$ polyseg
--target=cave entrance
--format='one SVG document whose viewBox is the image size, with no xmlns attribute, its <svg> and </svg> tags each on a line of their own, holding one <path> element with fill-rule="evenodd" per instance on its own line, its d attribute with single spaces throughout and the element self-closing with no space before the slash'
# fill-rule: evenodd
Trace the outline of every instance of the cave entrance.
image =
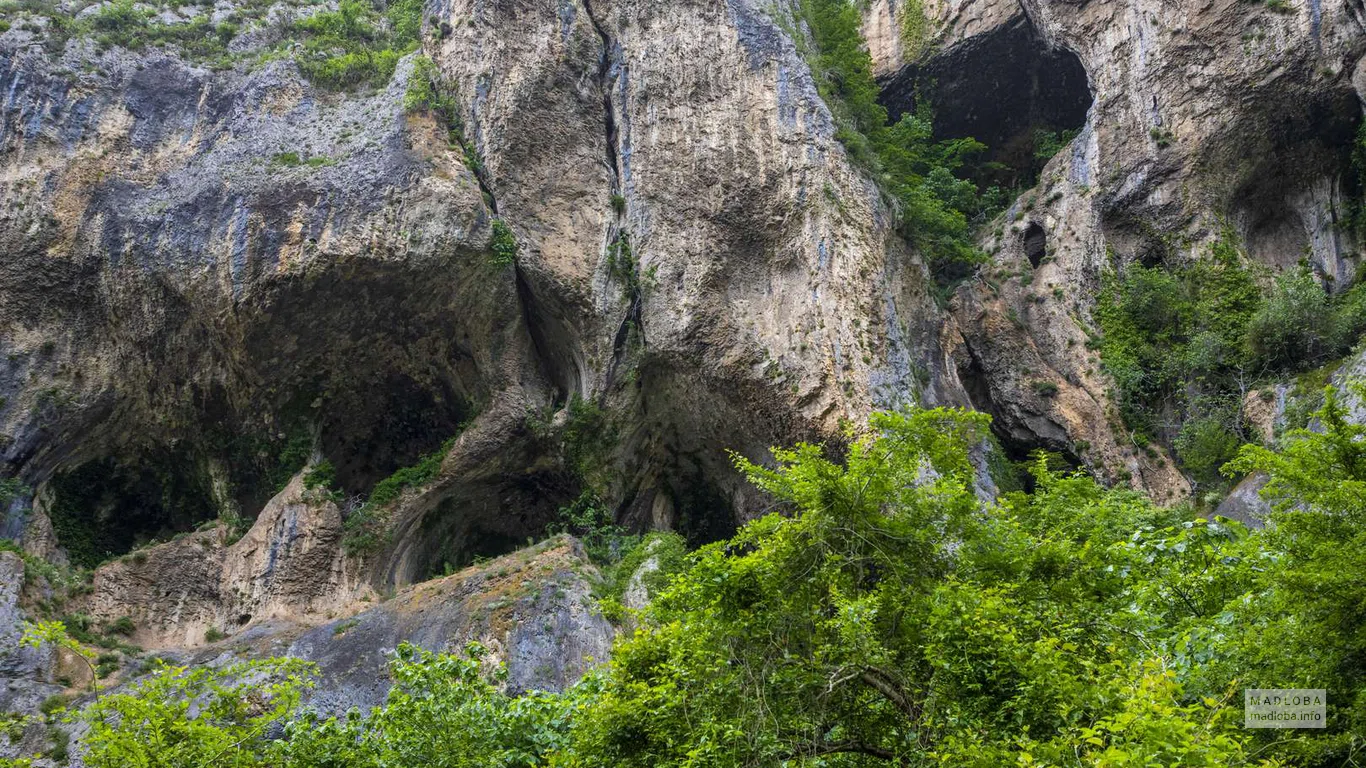
<svg viewBox="0 0 1366 768">
<path fill-rule="evenodd" d="M 1357 250 L 1353 214 L 1366 200 L 1366 168 L 1354 154 L 1362 124 L 1362 108 L 1353 90 L 1346 89 L 1294 98 L 1287 96 L 1269 103 L 1257 114 L 1239 122 L 1239 128 L 1217 143 L 1226 150 L 1205 157 L 1208 174 L 1237 180 L 1227 189 L 1227 204 L 1251 259 L 1276 270 L 1292 269 L 1306 256 L 1322 268 Z"/>
<path fill-rule="evenodd" d="M 358 387 L 336 394 L 326 404 L 321 417 L 321 451 L 335 464 L 337 485 L 354 495 L 367 495 L 376 484 L 402 468 L 413 466 L 423 457 L 440 449 L 445 442 L 461 432 L 464 424 L 474 415 L 474 409 L 467 398 L 449 382 L 424 383 L 402 374 L 388 374 L 366 387 Z"/>
<path fill-rule="evenodd" d="M 1037 269 L 1041 264 L 1047 252 L 1047 237 L 1044 228 L 1036 222 L 1031 222 L 1024 233 L 1022 242 L 1025 253 L 1032 267 Z"/>
<path fill-rule="evenodd" d="M 66 551 L 73 565 L 91 568 L 154 541 L 166 541 L 177 534 L 192 531 L 199 524 L 218 517 L 210 479 L 186 453 L 160 449 L 141 454 L 133 461 L 121 461 L 111 457 L 94 460 L 57 475 L 50 481 L 51 501 L 47 511 L 59 544 Z"/>
<path fill-rule="evenodd" d="M 1084 126 L 1092 98 L 1085 69 L 1074 52 L 1055 47 L 1042 38 L 1029 20 L 1022 16 L 1013 23 L 961 42 L 918 66 L 907 66 L 884 82 L 880 100 L 894 120 L 916 109 L 918 101 L 927 101 L 934 110 L 933 130 L 936 140 L 972 137 L 988 147 L 966 171 L 981 188 L 1023 189 L 1034 185 L 1045 163 Z"/>
</svg>

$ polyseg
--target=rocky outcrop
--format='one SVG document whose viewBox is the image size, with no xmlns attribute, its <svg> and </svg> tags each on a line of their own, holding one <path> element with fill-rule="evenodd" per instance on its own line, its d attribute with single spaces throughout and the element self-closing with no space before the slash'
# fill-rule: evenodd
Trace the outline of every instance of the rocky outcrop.
<svg viewBox="0 0 1366 768">
<path fill-rule="evenodd" d="M 202 507 L 256 515 L 274 491 L 257 445 L 280 443 L 302 423 L 347 490 L 359 492 L 466 426 L 438 480 L 394 514 L 394 543 L 372 563 L 372 582 L 408 583 L 438 569 L 442 538 L 522 540 L 579 491 L 556 446 L 534 435 L 527 417 L 556 426 L 575 398 L 603 407 L 611 436 L 601 494 L 632 527 L 679 527 L 699 541 L 723 535 L 761 503 L 729 464 L 727 449 L 762 458 L 769 445 L 805 438 L 841 439 L 841 424 L 901 403 L 966 404 L 922 263 L 899 235 L 875 185 L 848 161 L 804 61 L 780 22 L 754 3 L 452 2 L 440 8 L 426 48 L 459 106 L 465 141 L 480 160 L 468 166 L 435 119 L 403 108 L 411 61 L 379 92 L 330 95 L 308 84 L 289 61 L 211 72 L 164 53 L 133 54 L 72 40 L 58 61 L 5 32 L 4 107 L 4 246 L 15 254 L 0 277 L 4 342 L 15 351 L 5 385 L 8 465 L 51 501 L 62 474 L 96 466 L 103 488 L 151 487 L 168 473 L 209 498 Z M 495 213 L 519 240 L 515 266 L 499 269 L 485 251 Z M 106 517 L 153 505 L 103 500 Z M 31 531 L 49 510 L 35 503 Z"/>
<path fill-rule="evenodd" d="M 0 427 L 0 460 L 30 487 L 6 510 L 3 531 L 53 561 L 77 552 L 71 510 L 120 533 L 83 544 L 91 560 L 182 534 L 101 566 L 83 606 L 100 624 L 130 618 L 137 643 L 166 651 L 202 647 L 212 629 L 230 636 L 204 653 L 298 653 L 343 682 L 319 700 L 332 709 L 379 701 L 383 649 L 409 638 L 437 647 L 480 638 L 511 665 L 514 689 L 564 686 L 605 650 L 611 633 L 589 603 L 582 559 L 570 545 L 407 589 L 412 584 L 540 535 L 559 507 L 588 490 L 628 528 L 678 528 L 695 543 L 721 537 L 766 506 L 732 468 L 727 449 L 763 461 L 769 445 L 811 439 L 837 443 L 872 410 L 909 405 L 971 405 L 994 414 L 998 438 L 1012 458 L 1045 447 L 1167 502 L 1190 492 L 1185 478 L 1160 450 L 1142 450 L 1122 427 L 1095 351 L 1093 306 L 1103 274 L 1123 263 L 1194 259 L 1229 224 L 1256 260 L 1280 268 L 1306 255 L 1339 286 L 1355 275 L 1357 246 L 1341 227 L 1347 150 L 1360 119 L 1361 12 L 1341 0 L 1299 6 L 1048 0 L 869 1 L 865 32 L 894 114 L 930 96 L 942 135 L 978 135 L 1004 164 L 1037 127 L 1079 131 L 981 239 L 992 259 L 940 307 L 925 266 L 869 172 L 850 162 L 802 52 L 811 44 L 788 0 L 440 0 L 423 11 L 423 50 L 455 114 L 404 103 L 425 70 L 410 55 L 382 87 L 335 93 L 313 86 L 286 55 L 211 69 L 154 46 L 135 53 L 78 38 L 45 48 L 24 24 L 0 33 Z M 439 467 L 383 508 L 382 544 L 358 557 L 342 547 L 346 520 L 380 479 L 436 450 Z M 279 6 L 233 44 L 246 54 L 281 36 L 288 9 Z M 333 464 L 338 495 L 305 489 L 299 466 Z M 255 520 L 244 538 L 197 525 L 214 517 Z M 510 575 L 544 566 L 547 588 L 526 590 Z"/>
<path fill-rule="evenodd" d="M 306 490 L 300 474 L 269 502 L 248 532 L 233 542 L 228 528 L 219 525 L 161 545 L 139 550 L 95 570 L 91 591 L 82 607 L 101 625 L 129 617 L 135 628 L 129 639 L 147 649 L 171 649 L 204 643 L 206 634 L 232 632 L 251 623 L 272 619 L 311 620 L 346 609 L 362 598 L 372 599 L 375 595 L 362 578 L 363 574 L 355 562 L 348 562 L 342 547 L 343 530 L 340 510 L 332 500 Z"/>
<path fill-rule="evenodd" d="M 1076 127 L 1079 134 L 1043 169 L 1038 187 L 1022 196 L 984 243 L 993 254 L 991 267 L 958 290 L 953 313 L 962 340 L 957 358 L 976 405 L 994 413 L 1005 441 L 1072 453 L 1112 480 L 1127 478 L 1165 500 L 1186 494 L 1187 483 L 1165 457 L 1152 458 L 1128 440 L 1106 391 L 1109 383 L 1085 344 L 1095 327 L 1090 315 L 1102 273 L 1125 262 L 1198 259 L 1225 224 L 1232 226 L 1252 258 L 1276 269 L 1291 266 L 1306 253 L 1331 285 L 1346 286 L 1356 272 L 1358 247 L 1341 225 L 1351 184 L 1348 155 L 1361 112 L 1353 80 L 1366 45 L 1360 8 L 1345 2 L 1275 4 L 1220 2 L 1201 4 L 1026 2 L 880 2 L 868 6 L 866 30 L 893 108 L 905 108 L 927 74 L 940 76 L 930 92 L 944 132 L 969 136 L 1011 124 L 992 117 L 1001 112 L 1037 116 L 1051 128 Z M 1091 99 L 1083 122 L 1058 125 L 1074 89 L 1070 66 L 1079 66 Z M 1038 396 L 1033 381 L 1045 381 L 1057 388 L 1057 396 Z M 908 55 L 907 30 L 924 44 Z M 980 87 L 955 87 L 980 78 Z"/>
<path fill-rule="evenodd" d="M 939 348 L 937 315 L 922 264 L 897 235 L 873 185 L 848 162 L 802 58 L 774 18 L 749 2 L 537 2 L 501 4 L 452 1 L 442 12 L 459 22 L 431 53 L 459 95 L 470 137 L 483 158 L 489 187 L 523 243 L 520 265 L 543 337 L 559 351 L 547 359 L 558 387 L 607 401 L 624 417 L 619 488 L 635 519 L 648 520 L 662 495 L 675 523 L 709 505 L 752 506 L 724 457 L 725 448 L 761 456 L 770 443 L 836 434 L 839 421 L 901 403 L 962 403 L 956 373 Z"/>
<path fill-rule="evenodd" d="M 506 688 L 511 692 L 564 690 L 609 653 L 615 632 L 598 610 L 590 588 L 596 573 L 578 543 L 562 537 L 444 578 L 433 580 L 404 591 L 371 609 L 309 630 L 290 643 L 287 653 L 319 664 L 321 685 L 311 703 L 323 711 L 337 712 L 379 704 L 388 688 L 387 655 L 402 641 L 433 650 L 460 653 L 468 642 L 479 642 L 489 650 L 488 663 L 507 665 Z"/>
<path fill-rule="evenodd" d="M 170 654 L 179 661 L 195 664 L 223 664 L 235 659 L 286 656 L 307 660 L 318 665 L 317 686 L 310 695 L 309 706 L 326 713 L 341 714 L 353 707 L 367 709 L 382 703 L 391 683 L 387 672 L 390 655 L 403 641 L 437 652 L 462 653 L 467 643 L 478 642 L 488 649 L 487 663 L 507 665 L 506 689 L 516 693 L 533 690 L 560 691 L 579 679 L 598 660 L 606 659 L 614 636 L 613 628 L 598 610 L 591 591 L 596 572 L 576 540 L 562 536 L 442 578 L 433 579 L 389 595 L 368 595 L 325 616 L 280 615 L 256 622 L 230 637 L 192 651 Z"/>
</svg>

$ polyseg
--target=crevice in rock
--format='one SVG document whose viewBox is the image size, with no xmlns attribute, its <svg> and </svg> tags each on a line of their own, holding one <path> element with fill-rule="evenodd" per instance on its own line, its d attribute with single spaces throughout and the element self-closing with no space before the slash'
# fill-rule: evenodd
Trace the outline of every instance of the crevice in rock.
<svg viewBox="0 0 1366 768">
<path fill-rule="evenodd" d="M 1037 422 L 1034 414 L 1022 413 L 1017 405 L 1002 406 L 993 395 L 988 375 L 969 339 L 967 361 L 960 361 L 958 375 L 966 390 L 972 409 L 990 414 L 992 418 L 990 429 L 1000 445 L 1004 455 L 1015 468 L 1030 460 L 1037 451 L 1044 451 L 1055 455 L 1072 468 L 1085 466 L 1060 428 L 1055 429 L 1060 434 L 1051 436 L 1042 434 L 1029 426 L 1031 421 Z M 1033 481 L 1028 472 L 1015 471 L 1017 481 L 1028 487 Z"/>
<path fill-rule="evenodd" d="M 611 172 L 612 194 L 619 194 L 621 190 L 621 172 L 617 149 L 619 140 L 619 136 L 611 94 L 612 68 L 612 52 L 616 44 L 605 26 L 594 11 L 592 0 L 583 0 L 585 11 L 600 40 L 602 48 L 597 76 L 597 81 L 602 97 L 606 138 L 605 156 L 607 164 Z"/>
<path fill-rule="evenodd" d="M 583 0 L 585 11 L 600 40 L 601 48 L 597 78 L 597 84 L 602 96 L 604 118 L 606 163 L 610 171 L 610 191 L 615 219 L 608 230 L 606 248 L 615 267 L 609 270 L 609 277 L 622 277 L 629 305 L 614 337 L 612 360 L 608 368 L 600 402 L 604 402 L 616 382 L 618 372 L 629 353 L 628 345 L 633 336 L 639 344 L 644 344 L 644 331 L 641 306 L 642 301 L 639 266 L 632 252 L 625 217 L 624 183 L 618 151 L 620 136 L 612 95 L 613 81 L 613 52 L 618 45 L 594 10 L 592 0 Z"/>
<path fill-rule="evenodd" d="M 981 187 L 998 186 L 1006 189 L 1032 186 L 1052 152 L 1084 125 L 1092 100 L 1086 72 L 1077 54 L 1048 42 L 1025 14 L 1012 23 L 968 39 L 919 64 L 907 66 L 884 81 L 880 99 L 894 120 L 926 101 L 934 110 L 933 132 L 936 139 L 971 137 L 988 146 L 969 171 Z"/>
<path fill-rule="evenodd" d="M 572 338 L 539 309 L 540 305 L 521 265 L 514 263 L 514 274 L 518 299 L 521 309 L 524 323 L 529 333 L 538 364 L 554 390 L 552 400 L 557 407 L 566 403 L 573 394 L 580 391 L 582 378 L 579 365 L 574 360 Z"/>
<path fill-rule="evenodd" d="M 1038 268 L 1046 254 L 1047 248 L 1047 235 L 1042 226 L 1036 222 L 1030 222 L 1023 235 L 1022 241 L 1024 252 L 1032 267 Z"/>
</svg>

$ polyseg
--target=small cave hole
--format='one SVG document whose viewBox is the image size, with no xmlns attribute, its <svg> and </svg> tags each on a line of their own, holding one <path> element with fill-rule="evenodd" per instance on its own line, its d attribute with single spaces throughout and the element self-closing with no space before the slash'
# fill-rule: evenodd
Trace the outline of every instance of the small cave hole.
<svg viewBox="0 0 1366 768">
<path fill-rule="evenodd" d="M 1023 189 L 1034 186 L 1046 162 L 1067 144 L 1084 125 L 1092 100 L 1086 72 L 1076 53 L 1048 43 L 1023 15 L 1012 24 L 963 41 L 919 65 L 906 67 L 884 81 L 880 99 L 894 120 L 915 111 L 919 102 L 925 101 L 933 108 L 933 137 L 941 140 L 971 137 L 987 146 L 965 169 L 980 188 Z"/>
<path fill-rule="evenodd" d="M 184 453 L 164 448 L 125 459 L 101 458 L 57 474 L 50 482 L 51 500 L 47 510 L 58 542 L 75 566 L 90 568 L 155 541 L 166 541 L 179 534 L 193 531 L 198 524 L 218 517 L 210 478 Z"/>
<path fill-rule="evenodd" d="M 1047 249 L 1047 238 L 1046 233 L 1042 226 L 1035 222 L 1031 222 L 1024 233 L 1023 238 L 1023 246 L 1025 254 L 1033 268 L 1037 269 L 1041 265 Z"/>
<path fill-rule="evenodd" d="M 460 485 L 423 518 L 401 565 L 402 572 L 392 574 L 395 583 L 413 583 L 446 576 L 484 560 L 509 554 L 544 536 L 561 509 L 571 503 L 570 486 L 564 477 L 554 472 L 534 472 L 523 476 Z"/>
</svg>

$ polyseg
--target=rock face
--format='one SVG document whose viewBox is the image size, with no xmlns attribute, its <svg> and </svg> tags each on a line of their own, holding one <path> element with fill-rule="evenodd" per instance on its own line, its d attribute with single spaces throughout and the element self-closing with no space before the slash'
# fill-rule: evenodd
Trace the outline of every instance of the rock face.
<svg viewBox="0 0 1366 768">
<path fill-rule="evenodd" d="M 312 706 L 327 712 L 343 712 L 354 706 L 364 708 L 380 704 L 389 687 L 386 654 L 403 641 L 432 650 L 459 653 L 467 642 L 480 642 L 490 651 L 488 662 L 507 664 L 507 689 L 514 694 L 534 690 L 557 691 L 566 689 L 609 653 L 615 632 L 596 607 L 589 584 L 592 568 L 578 543 L 568 539 L 556 539 L 451 576 L 417 585 L 368 610 L 306 631 L 289 644 L 287 654 L 318 663 L 321 683 L 311 700 Z"/>
<path fill-rule="evenodd" d="M 697 541 L 722 535 L 760 503 L 730 467 L 725 449 L 762 457 L 770 444 L 805 438 L 839 439 L 840 423 L 898 403 L 967 404 L 919 258 L 897 234 L 873 184 L 848 162 L 803 60 L 779 23 L 751 4 L 543 2 L 443 6 L 451 30 L 427 49 L 458 101 L 467 140 L 481 159 L 476 178 L 432 118 L 403 110 L 412 61 L 380 92 L 337 96 L 316 91 L 287 60 L 224 72 L 203 71 L 168 54 L 107 51 L 73 40 L 58 61 L 10 31 L 3 37 L 4 146 L 0 245 L 12 254 L 0 276 L 0 333 L 12 353 L 4 379 L 6 462 L 38 492 L 25 524 L 36 549 L 65 473 L 96 472 L 100 488 L 144 487 L 149 464 L 201 490 L 204 509 L 255 515 L 272 493 L 262 461 L 242 461 L 235 447 L 277 440 L 304 423 L 348 490 L 359 492 L 467 425 L 435 487 L 396 517 L 394 545 L 373 565 L 374 580 L 405 583 L 436 570 L 441 555 L 427 548 L 433 529 L 521 540 L 578 490 L 528 428 L 528 413 L 552 413 L 576 399 L 597 403 L 610 415 L 608 500 L 632 526 L 682 527 Z M 520 241 L 516 267 L 498 269 L 485 251 L 496 212 Z M 114 518 L 141 499 L 110 500 Z"/>
<path fill-rule="evenodd" d="M 844 439 L 843 425 L 900 404 L 962 405 L 990 411 L 1007 454 L 1054 449 L 1112 480 L 1176 501 L 1190 488 L 1169 457 L 1137 447 L 1121 425 L 1090 338 L 1101 276 L 1124 262 L 1197 259 L 1225 225 L 1234 228 L 1254 258 L 1275 269 L 1307 257 L 1339 286 L 1354 278 L 1358 247 L 1342 229 L 1348 153 L 1360 120 L 1363 14 L 1344 0 L 1283 3 L 1032 0 L 868 1 L 864 29 L 892 113 L 930 96 L 943 134 L 984 138 L 1003 162 L 1035 128 L 1078 130 L 981 240 L 993 260 L 944 302 L 871 175 L 850 161 L 802 52 L 811 46 L 791 0 L 438 0 L 423 10 L 423 51 L 455 115 L 404 105 L 426 69 L 407 56 L 384 87 L 332 93 L 312 85 L 288 56 L 250 60 L 284 32 L 285 6 L 236 41 L 242 61 L 214 70 L 153 46 L 134 53 L 77 37 L 54 49 L 23 24 L 0 34 L 0 460 L 28 488 L 12 501 L 0 528 L 36 556 L 82 562 L 184 534 L 100 567 L 80 607 L 102 623 L 130 617 L 138 644 L 169 651 L 200 647 L 213 629 L 252 652 L 297 652 L 343 679 L 327 707 L 378 701 L 379 649 L 409 638 L 438 645 L 482 637 L 513 667 L 513 688 L 564 686 L 606 650 L 612 632 L 590 608 L 573 548 L 554 549 L 514 568 L 548 559 L 553 586 L 532 594 L 486 568 L 424 585 L 359 614 L 362 603 L 539 536 L 560 507 L 589 489 L 627 527 L 678 529 L 695 542 L 721 537 L 765 506 L 731 467 L 726 449 L 762 460 L 770 444 Z M 385 505 L 382 545 L 361 555 L 341 543 L 378 481 L 434 453 L 432 470 Z M 307 490 L 299 467 L 317 468 L 333 464 L 339 496 Z M 190 532 L 212 517 L 255 520 L 245 538 L 231 542 L 227 525 Z M 74 513 L 103 537 L 82 542 Z M 0 660 L 2 674 L 30 662 L 12 654 Z M 515 238 L 513 264 L 493 255 Z"/>
<path fill-rule="evenodd" d="M 560 537 L 442 578 L 434 579 L 387 596 L 370 595 L 329 612 L 330 617 L 281 614 L 252 622 L 250 626 L 193 651 L 168 654 L 181 663 L 222 665 L 241 658 L 290 655 L 318 665 L 317 686 L 310 695 L 309 705 L 322 712 L 340 714 L 353 707 L 367 709 L 382 703 L 390 685 L 388 661 L 395 648 L 404 641 L 437 652 L 462 653 L 467 643 L 478 642 L 488 649 L 487 663 L 507 665 L 506 688 L 511 692 L 564 690 L 609 653 L 615 631 L 598 610 L 590 588 L 596 573 L 577 540 Z"/>
<path fill-rule="evenodd" d="M 82 608 L 100 624 L 130 617 L 136 629 L 129 638 L 143 648 L 170 649 L 203 643 L 206 633 L 231 631 L 255 621 L 274 619 L 312 619 L 347 608 L 361 598 L 373 599 L 375 593 L 365 585 L 354 563 L 348 564 L 343 552 L 341 512 L 333 501 L 307 492 L 299 475 L 267 505 L 246 535 L 234 542 L 228 542 L 229 531 L 220 525 L 106 564 L 95 571 L 91 592 Z"/>
<path fill-rule="evenodd" d="M 0 714 L 35 712 L 48 697 L 62 693 L 65 687 L 54 681 L 59 662 L 54 649 L 21 646 L 24 614 L 21 608 L 21 594 L 29 585 L 23 560 L 13 552 L 0 551 Z M 47 749 L 47 727 L 39 721 L 17 723 L 18 728 L 9 730 L 7 738 L 0 740 L 0 759 L 30 755 Z"/>
<path fill-rule="evenodd" d="M 1079 135 L 1045 167 L 1038 187 L 1023 195 L 985 242 L 995 255 L 985 278 L 967 282 L 955 297 L 956 357 L 975 406 L 994 412 L 1006 444 L 1040 445 L 1073 454 L 1110 479 L 1128 478 L 1162 499 L 1180 499 L 1189 487 L 1167 458 L 1149 458 L 1124 437 L 1095 354 L 1085 351 L 1101 274 L 1125 262 L 1197 259 L 1225 225 L 1232 227 L 1253 258 L 1273 268 L 1292 266 L 1305 256 L 1336 286 L 1348 286 L 1359 266 L 1359 247 L 1340 224 L 1345 214 L 1349 154 L 1361 113 L 1359 65 L 1366 47 L 1361 11 L 1346 1 L 1278 4 L 1200 3 L 1027 2 L 1016 4 L 989 1 L 906 3 L 878 0 L 869 4 L 865 27 L 893 111 L 907 107 L 926 75 L 938 78 L 930 91 L 942 129 L 955 135 L 1008 137 L 1012 123 L 999 114 L 1036 115 L 1053 128 L 1076 127 Z M 1059 124 L 1082 98 L 1091 103 L 1082 123 Z M 1058 396 L 1040 397 L 1029 386 L 1040 379 L 1056 385 Z"/>
</svg>

